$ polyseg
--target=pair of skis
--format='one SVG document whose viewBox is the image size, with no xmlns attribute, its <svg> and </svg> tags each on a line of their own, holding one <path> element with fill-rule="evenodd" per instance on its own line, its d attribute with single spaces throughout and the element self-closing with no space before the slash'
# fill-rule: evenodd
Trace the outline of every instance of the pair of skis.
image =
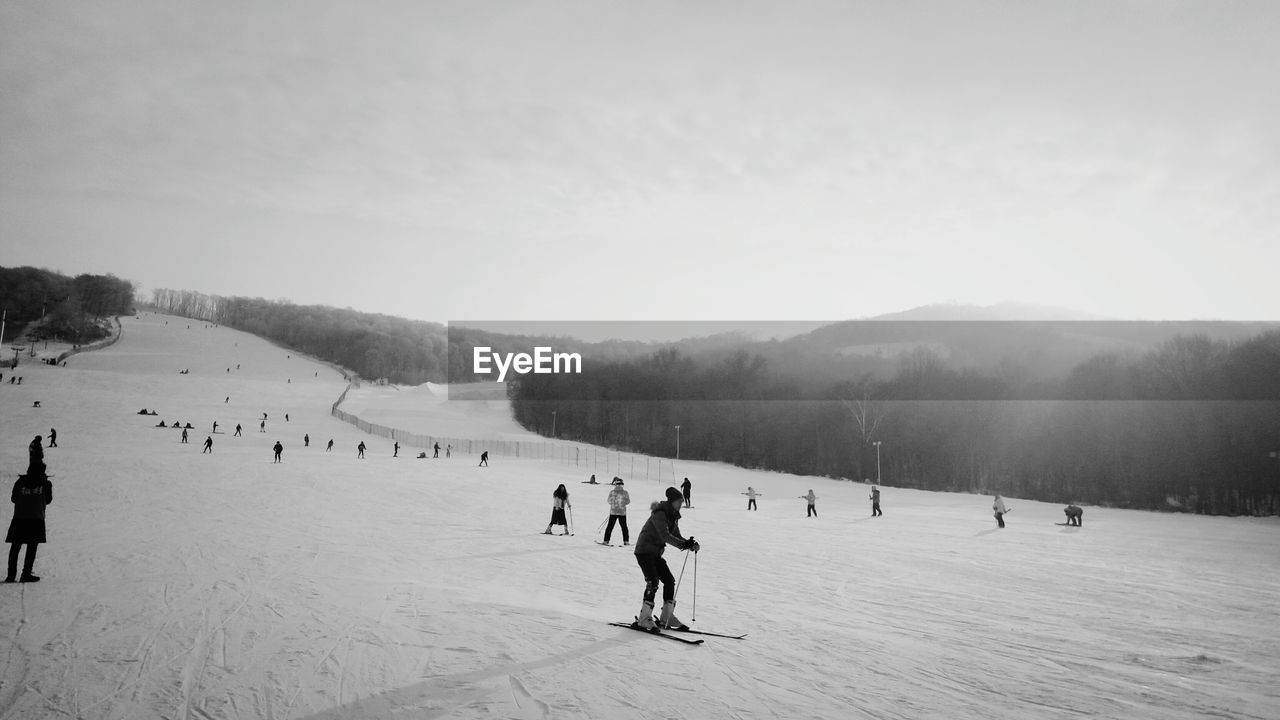
<svg viewBox="0 0 1280 720">
<path fill-rule="evenodd" d="M 734 639 L 744 639 L 746 634 L 738 635 L 724 634 L 694 630 L 664 629 L 649 629 L 641 627 L 635 623 L 627 623 L 611 622 L 610 625 L 629 629 L 691 645 L 698 645 L 704 642 L 703 638 L 693 639 L 684 638 L 670 633 L 691 634 Z"/>
</svg>

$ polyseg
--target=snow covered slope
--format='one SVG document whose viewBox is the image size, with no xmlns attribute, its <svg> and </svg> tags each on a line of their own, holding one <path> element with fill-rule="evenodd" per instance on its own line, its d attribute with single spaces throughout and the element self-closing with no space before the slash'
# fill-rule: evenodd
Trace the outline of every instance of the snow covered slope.
<svg viewBox="0 0 1280 720">
<path fill-rule="evenodd" d="M 679 616 L 704 630 L 749 632 L 746 640 L 716 639 L 693 648 L 605 624 L 638 611 L 644 582 L 629 550 L 594 543 L 609 487 L 581 485 L 594 467 L 498 456 L 484 469 L 473 454 L 420 461 L 328 415 L 345 384 L 334 370 L 239 332 L 161 316 L 124 319 L 124 339 L 109 349 L 73 357 L 66 368 L 20 365 L 24 385 L 0 385 L 0 471 L 8 484 L 26 467 L 26 443 L 56 426 L 59 446 L 45 452 L 55 490 L 34 584 L 0 585 L 0 718 L 719 718 L 1280 718 L 1280 524 L 1276 520 L 1193 517 L 1086 508 L 1082 529 L 1060 527 L 1061 508 L 1012 498 L 1007 530 L 996 530 L 986 497 L 884 489 L 884 517 L 870 519 L 866 485 L 680 461 L 674 471 L 693 480 L 693 505 L 681 525 L 704 545 L 697 559 L 669 548 L 667 558 L 682 579 Z M 442 402 L 393 402 L 393 392 L 422 401 L 428 389 L 365 389 L 344 408 L 422 432 L 495 436 L 519 432 L 504 413 L 467 411 Z M 633 535 L 665 486 L 637 472 L 628 478 Z M 542 536 L 559 482 L 572 493 L 574 537 Z M 189 445 L 176 430 L 153 428 L 159 419 L 193 423 Z M 819 518 L 807 519 L 801 493 L 815 489 Z M 747 485 L 763 492 L 757 513 L 745 511 Z M 215 419 L 219 424 L 212 455 L 199 450 Z M 283 463 L 272 464 L 271 444 L 284 444 Z M 361 439 L 370 446 L 363 461 L 354 452 Z"/>
</svg>

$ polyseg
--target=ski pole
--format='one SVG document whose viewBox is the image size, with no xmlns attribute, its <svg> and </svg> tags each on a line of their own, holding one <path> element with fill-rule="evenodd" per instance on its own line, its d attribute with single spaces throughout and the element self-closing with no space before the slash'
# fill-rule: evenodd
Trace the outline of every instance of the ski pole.
<svg viewBox="0 0 1280 720">
<path fill-rule="evenodd" d="M 569 523 L 568 527 L 570 536 L 573 536 L 573 528 L 572 511 L 572 507 L 568 505 L 568 511 Z"/>
<path fill-rule="evenodd" d="M 684 560 L 679 577 L 678 577 L 675 591 L 672 595 L 677 595 L 680 587 L 687 562 L 688 558 L 688 553 L 686 552 Z"/>
<path fill-rule="evenodd" d="M 693 584 L 693 601 L 691 607 L 691 622 L 696 622 L 696 589 L 697 567 L 697 559 L 698 553 L 694 552 L 694 559 Z"/>
</svg>

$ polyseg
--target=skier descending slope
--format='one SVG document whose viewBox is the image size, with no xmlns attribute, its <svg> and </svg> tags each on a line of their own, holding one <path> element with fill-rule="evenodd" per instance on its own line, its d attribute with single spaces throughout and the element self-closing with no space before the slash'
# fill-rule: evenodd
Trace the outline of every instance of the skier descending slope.
<svg viewBox="0 0 1280 720">
<path fill-rule="evenodd" d="M 683 494 L 676 487 L 669 487 L 666 491 L 666 500 L 651 503 L 651 516 L 640 531 L 636 545 L 635 554 L 637 562 L 643 572 L 646 583 L 641 610 L 637 618 L 638 628 L 657 631 L 653 618 L 654 603 L 659 583 L 663 585 L 663 606 L 659 622 L 661 626 L 687 630 L 686 625 L 674 616 L 675 600 L 675 580 L 662 555 L 667 544 L 682 550 L 699 551 L 700 545 L 691 537 L 687 539 L 682 537 L 678 525 L 681 516 L 679 510 L 683 502 Z"/>
</svg>

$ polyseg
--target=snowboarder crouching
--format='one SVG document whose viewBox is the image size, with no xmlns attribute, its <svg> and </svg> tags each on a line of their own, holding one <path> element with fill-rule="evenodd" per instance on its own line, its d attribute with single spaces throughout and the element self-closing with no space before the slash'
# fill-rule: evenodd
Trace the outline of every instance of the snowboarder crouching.
<svg viewBox="0 0 1280 720">
<path fill-rule="evenodd" d="M 1073 504 L 1066 507 L 1064 511 L 1067 521 L 1067 525 L 1079 527 L 1082 525 L 1082 508 L 1081 508 Z"/>
</svg>

